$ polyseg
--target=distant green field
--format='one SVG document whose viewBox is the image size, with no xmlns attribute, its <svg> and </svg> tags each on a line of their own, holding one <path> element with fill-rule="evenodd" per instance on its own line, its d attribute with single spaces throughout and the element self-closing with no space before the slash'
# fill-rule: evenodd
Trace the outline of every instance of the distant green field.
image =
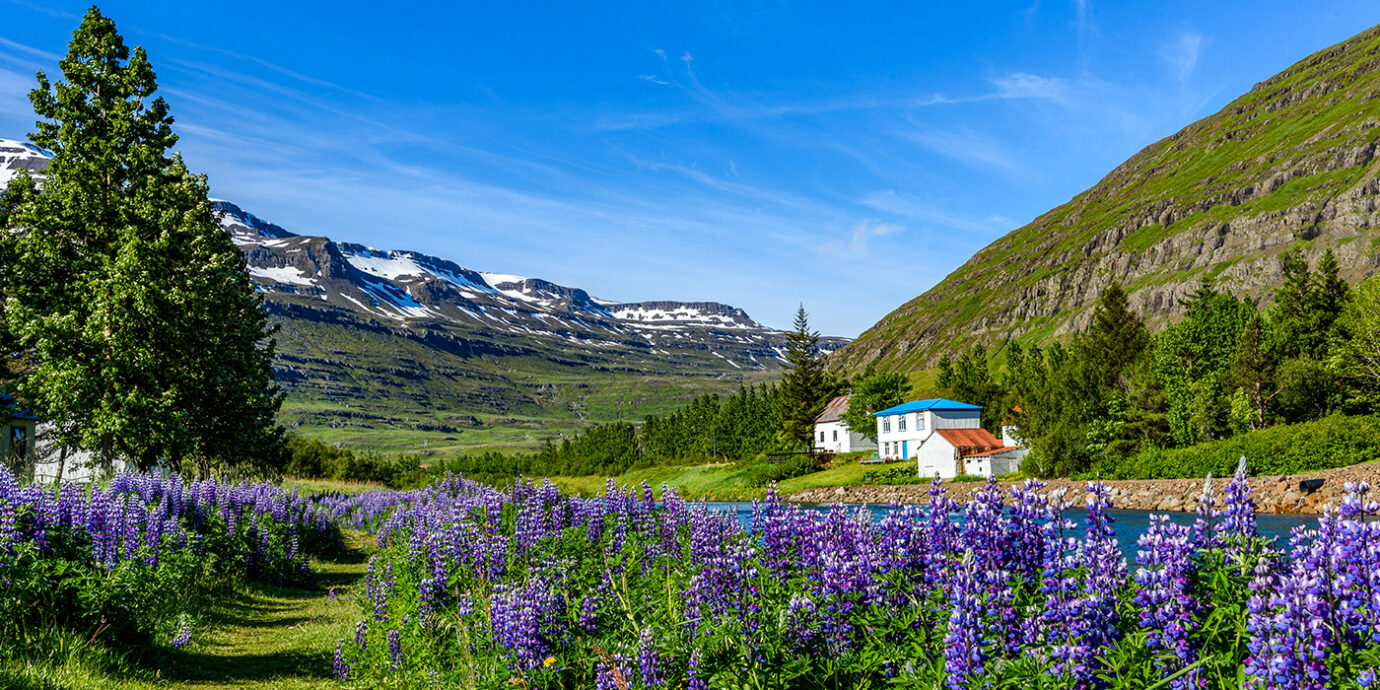
<svg viewBox="0 0 1380 690">
<path fill-rule="evenodd" d="M 646 481 L 659 496 L 663 483 L 676 488 L 681 497 L 694 500 L 744 501 L 762 499 L 767 488 L 750 486 L 743 477 L 742 468 L 734 463 L 721 462 L 674 466 L 662 466 L 629 471 L 614 478 L 618 484 L 636 486 Z M 778 489 L 784 496 L 814 487 L 861 485 L 864 472 L 876 467 L 858 464 L 858 460 L 872 453 L 868 452 L 837 456 L 831 468 L 779 482 Z M 595 496 L 605 488 L 608 478 L 597 476 L 582 477 L 550 477 L 551 482 L 566 492 L 587 496 Z M 546 478 L 542 477 L 534 480 L 540 482 Z"/>
</svg>

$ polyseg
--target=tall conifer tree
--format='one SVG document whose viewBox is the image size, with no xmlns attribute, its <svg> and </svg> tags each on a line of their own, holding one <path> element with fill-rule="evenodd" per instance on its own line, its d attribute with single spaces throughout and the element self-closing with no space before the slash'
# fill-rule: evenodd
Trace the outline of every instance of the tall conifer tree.
<svg viewBox="0 0 1380 690">
<path fill-rule="evenodd" d="M 12 261 L 6 263 L 0 285 L 6 299 L 4 327 L 26 365 L 16 386 L 22 397 L 71 432 L 60 442 L 94 449 L 105 463 L 123 457 L 140 468 L 192 459 L 203 474 L 216 466 L 273 461 L 282 447 L 282 431 L 273 421 L 282 396 L 272 384 L 272 333 L 241 254 L 221 227 L 208 199 L 206 178 L 191 174 L 178 155 L 169 153 L 176 140 L 166 102 L 156 96 L 156 76 L 142 48 L 128 49 L 110 20 L 93 7 L 88 11 L 59 64 L 65 80 L 53 83 L 42 73 L 30 98 L 40 119 L 31 140 L 54 154 L 40 184 L 21 174 L 6 197 L 3 233 L 11 244 Z"/>
<path fill-rule="evenodd" d="M 796 315 L 793 330 L 787 334 L 786 371 L 781 383 L 781 435 L 794 445 L 809 445 L 813 432 L 813 423 L 827 402 L 829 383 L 826 373 L 824 357 L 819 346 L 820 333 L 810 329 L 807 313 L 801 305 Z"/>
</svg>

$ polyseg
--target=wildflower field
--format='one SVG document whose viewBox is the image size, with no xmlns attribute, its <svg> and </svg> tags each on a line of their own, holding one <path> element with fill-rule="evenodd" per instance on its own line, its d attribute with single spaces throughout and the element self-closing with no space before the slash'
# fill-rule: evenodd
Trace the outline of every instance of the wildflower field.
<svg viewBox="0 0 1380 690">
<path fill-rule="evenodd" d="M 0 623 L 5 640 L 42 644 L 53 628 L 99 634 L 128 645 L 196 645 L 200 622 L 185 610 L 193 594 L 210 593 L 226 578 L 287 582 L 310 580 L 306 554 L 332 549 L 342 528 L 369 530 L 379 542 L 359 592 L 360 620 L 335 648 L 334 671 L 344 685 L 357 687 L 706 688 L 1372 688 L 1380 661 L 1380 532 L 1367 485 L 1356 485 L 1341 510 L 1295 532 L 1288 545 L 1260 539 L 1243 474 L 1229 483 L 1221 506 L 1207 503 L 1195 525 L 1154 518 L 1129 564 L 1112 532 L 1105 491 L 1092 483 L 1081 496 L 1047 492 L 1033 481 L 1005 496 L 991 484 L 966 506 L 947 500 L 938 481 L 931 486 L 932 507 L 905 507 L 874 522 L 866 511 L 813 511 L 782 503 L 774 492 L 754 509 L 750 525 L 664 490 L 658 502 L 647 485 L 631 490 L 611 484 L 598 498 L 572 498 L 549 484 L 520 483 L 505 492 L 453 476 L 416 491 L 303 495 L 267 484 L 236 484 L 124 475 L 97 489 L 24 487 L 0 471 Z"/>
<path fill-rule="evenodd" d="M 369 567 L 363 618 L 336 651 L 338 675 L 377 684 L 460 687 L 739 688 L 797 687 L 1038 688 L 1351 688 L 1372 686 L 1380 656 L 1380 535 L 1364 485 L 1357 487 L 1340 512 L 1294 534 L 1291 545 L 1274 544 L 1258 538 L 1249 490 L 1238 474 L 1219 509 L 1207 505 L 1196 524 L 1180 526 L 1158 517 L 1140 540 L 1135 564 L 1127 564 L 1110 528 L 1107 497 L 1095 483 L 1082 496 L 1044 495 L 1037 481 L 1015 491 L 1010 507 L 993 485 L 966 506 L 948 502 L 937 481 L 931 491 L 934 509 L 910 507 L 872 523 L 865 511 L 819 513 L 781 503 L 774 495 L 756 507 L 749 530 L 732 517 L 686 503 L 668 489 L 657 503 L 649 487 L 630 493 L 612 484 L 596 499 L 573 499 L 548 486 L 519 485 L 506 493 L 454 478 L 390 502 L 391 510 L 372 509 L 381 550 Z M 1081 524 L 1067 519 L 1063 511 L 1076 503 L 1087 507 Z"/>
</svg>

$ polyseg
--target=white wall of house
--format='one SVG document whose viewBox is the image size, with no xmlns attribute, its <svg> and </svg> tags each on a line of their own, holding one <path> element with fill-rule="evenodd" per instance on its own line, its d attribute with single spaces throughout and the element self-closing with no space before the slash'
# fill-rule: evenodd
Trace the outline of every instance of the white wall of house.
<svg viewBox="0 0 1380 690">
<path fill-rule="evenodd" d="M 943 451 L 933 447 L 936 442 L 947 448 L 951 456 L 954 448 L 940 436 L 934 434 L 935 429 L 946 428 L 978 428 L 980 424 L 980 411 L 948 411 L 924 410 L 896 415 L 889 415 L 876 418 L 879 455 L 884 458 L 905 459 L 921 457 L 922 450 L 928 443 L 931 447 L 923 452 L 928 457 L 937 458 Z M 953 476 L 951 467 L 947 476 Z"/>
<path fill-rule="evenodd" d="M 37 426 L 37 442 L 33 478 L 35 482 L 50 483 L 56 481 L 62 449 L 52 441 L 54 429 L 47 423 Z M 91 452 L 79 448 L 69 449 L 63 462 L 62 482 L 89 483 L 102 478 L 105 473 L 99 466 Z M 122 460 L 116 460 L 113 465 L 112 472 L 117 474 L 125 469 L 126 465 Z"/>
<path fill-rule="evenodd" d="M 932 477 L 937 474 L 941 479 L 950 479 L 958 475 L 958 466 L 956 448 L 941 435 L 935 434 L 923 444 L 915 456 L 919 477 Z"/>
<path fill-rule="evenodd" d="M 964 458 L 965 473 L 986 477 L 997 476 L 1012 473 L 1019 469 L 1020 462 L 1024 455 L 1024 449 L 1020 449 L 974 457 Z"/>
<path fill-rule="evenodd" d="M 877 444 L 864 437 L 862 434 L 850 431 L 847 422 L 840 421 L 816 423 L 815 427 L 813 447 L 816 451 L 841 453 L 877 449 Z"/>
</svg>

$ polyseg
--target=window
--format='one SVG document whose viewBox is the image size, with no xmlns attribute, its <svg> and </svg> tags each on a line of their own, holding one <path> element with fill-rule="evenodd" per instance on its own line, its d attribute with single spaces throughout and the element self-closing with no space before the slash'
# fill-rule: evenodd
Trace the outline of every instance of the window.
<svg viewBox="0 0 1380 690">
<path fill-rule="evenodd" d="M 923 431 L 925 428 L 925 419 L 923 413 L 917 413 L 916 420 L 916 431 Z"/>
<path fill-rule="evenodd" d="M 883 417 L 883 432 L 888 434 L 891 430 L 891 422 L 890 417 Z"/>
<path fill-rule="evenodd" d="M 9 443 L 10 453 L 12 457 L 22 459 L 27 458 L 27 437 L 26 428 L 22 426 L 10 426 Z"/>
<path fill-rule="evenodd" d="M 902 415 L 898 417 L 898 431 L 902 432 L 906 431 L 906 415 Z"/>
<path fill-rule="evenodd" d="M 838 441 L 838 430 L 833 430 L 832 435 L 832 440 L 836 442 Z"/>
<path fill-rule="evenodd" d="M 819 433 L 819 442 L 822 443 L 825 441 L 825 432 L 821 430 Z"/>
</svg>

